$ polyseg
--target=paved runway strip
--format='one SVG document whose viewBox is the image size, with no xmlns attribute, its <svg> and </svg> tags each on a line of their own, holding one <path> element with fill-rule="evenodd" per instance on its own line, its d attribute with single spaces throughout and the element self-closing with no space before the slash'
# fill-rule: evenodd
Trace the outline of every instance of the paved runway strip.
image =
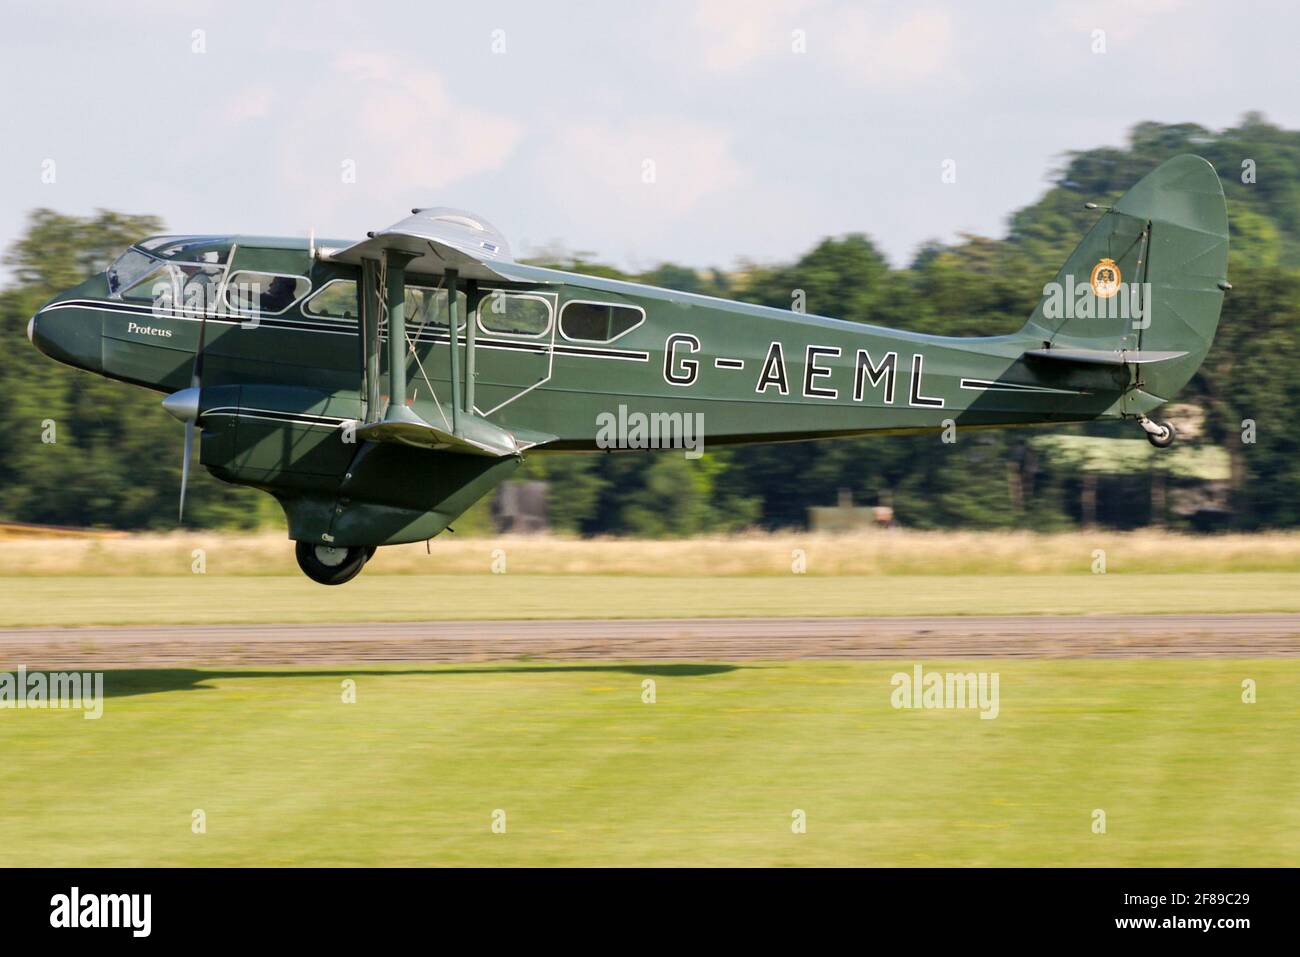
<svg viewBox="0 0 1300 957">
<path fill-rule="evenodd" d="M 808 618 L 480 621 L 255 625 L 202 625 L 16 629 L 0 630 L 0 668 L 95 668 L 251 664 L 278 665 L 371 662 L 461 662 L 527 658 L 660 661 L 784 659 L 1182 657 L 1300 657 L 1300 614 L 1256 614 L 1246 615 Z"/>
</svg>

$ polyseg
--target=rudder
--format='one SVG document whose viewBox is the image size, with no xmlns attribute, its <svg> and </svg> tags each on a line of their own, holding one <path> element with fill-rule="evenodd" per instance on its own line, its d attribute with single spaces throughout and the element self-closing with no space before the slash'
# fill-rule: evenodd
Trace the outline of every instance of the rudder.
<svg viewBox="0 0 1300 957">
<path fill-rule="evenodd" d="M 1022 332 L 1050 351 L 1141 354 L 1146 360 L 1133 362 L 1135 387 L 1126 396 L 1127 411 L 1142 413 L 1174 396 L 1194 374 L 1210 348 L 1219 319 L 1227 277 L 1228 227 L 1224 194 L 1215 169 L 1200 156 L 1184 155 L 1168 160 L 1136 184 L 1098 220 L 1049 285 Z"/>
</svg>

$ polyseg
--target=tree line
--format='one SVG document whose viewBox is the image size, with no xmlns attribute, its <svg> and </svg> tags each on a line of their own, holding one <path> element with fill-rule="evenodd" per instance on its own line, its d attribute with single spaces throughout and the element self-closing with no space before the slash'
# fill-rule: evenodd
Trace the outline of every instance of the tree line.
<svg viewBox="0 0 1300 957">
<path fill-rule="evenodd" d="M 995 335 L 1018 329 L 1063 261 L 1096 218 L 1084 202 L 1108 203 L 1170 156 L 1192 151 L 1208 158 L 1220 173 L 1229 206 L 1231 282 L 1214 347 L 1201 370 L 1176 401 L 1199 409 L 1204 424 L 1190 444 L 1222 449 L 1228 460 L 1226 528 L 1288 528 L 1300 522 L 1300 440 L 1288 420 L 1300 390 L 1300 134 L 1248 113 L 1236 127 L 1215 132 L 1194 124 L 1139 123 L 1122 146 L 1068 153 L 1041 199 L 1011 215 L 1005 238 L 964 236 L 954 243 L 927 242 L 905 268 L 892 268 L 865 233 L 827 238 L 795 262 L 697 270 L 673 263 L 630 275 L 581 255 L 546 257 L 546 265 L 789 309 L 797 289 L 810 313 L 943 335 Z M 1090 520 L 1117 527 L 1188 524 L 1191 519 L 1165 509 L 1165 482 L 1195 482 L 1142 469 L 1088 476 L 1035 439 L 1038 430 L 976 431 L 947 446 L 931 436 L 884 437 L 710 450 L 698 461 L 673 453 L 531 456 L 518 476 L 551 482 L 548 509 L 552 526 L 577 533 L 663 536 L 804 525 L 811 506 L 832 505 L 844 489 L 860 504 L 889 504 L 900 524 L 925 528 L 1069 528 Z M 23 334 L 28 318 L 56 292 L 103 268 L 131 242 L 164 229 L 157 218 L 104 211 L 82 218 L 39 209 L 6 255 L 13 277 L 0 299 L 0 520 L 159 529 L 173 528 L 180 469 L 181 427 L 162 412 L 156 396 L 46 361 L 32 353 Z M 247 528 L 283 521 L 269 495 L 221 484 L 201 471 L 192 478 L 186 525 Z M 1057 433 L 1136 438 L 1133 426 L 1115 423 L 1053 429 Z M 56 423 L 57 442 L 42 442 L 44 422 Z M 484 524 L 483 508 L 466 525 Z"/>
</svg>

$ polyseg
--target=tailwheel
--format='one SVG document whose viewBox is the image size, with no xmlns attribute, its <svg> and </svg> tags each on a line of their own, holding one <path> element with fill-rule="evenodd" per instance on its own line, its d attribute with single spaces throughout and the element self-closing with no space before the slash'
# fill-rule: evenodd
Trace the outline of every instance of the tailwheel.
<svg viewBox="0 0 1300 957">
<path fill-rule="evenodd" d="M 303 572 L 315 582 L 326 585 L 339 585 L 351 580 L 360 572 L 373 552 L 372 548 L 360 546 L 344 547 L 321 545 L 298 541 L 295 547 L 297 561 Z"/>
<path fill-rule="evenodd" d="M 1139 423 L 1145 432 L 1147 440 L 1154 446 L 1158 448 L 1167 448 L 1173 444 L 1177 435 L 1172 424 L 1166 421 L 1153 420 L 1144 416 L 1139 419 Z"/>
</svg>

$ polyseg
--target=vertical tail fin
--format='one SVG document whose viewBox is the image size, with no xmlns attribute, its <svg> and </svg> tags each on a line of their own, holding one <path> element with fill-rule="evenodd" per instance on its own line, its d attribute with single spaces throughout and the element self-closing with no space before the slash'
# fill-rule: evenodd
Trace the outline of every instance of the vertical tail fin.
<svg viewBox="0 0 1300 957">
<path fill-rule="evenodd" d="M 1021 333 L 1042 343 L 1044 350 L 1122 354 L 1140 353 L 1145 359 L 1133 357 L 1138 391 L 1150 397 L 1139 404 L 1146 409 L 1172 397 L 1195 373 L 1209 349 L 1216 330 L 1227 280 L 1228 226 L 1224 196 L 1217 173 L 1207 161 L 1191 154 L 1169 159 L 1131 188 L 1090 230 L 1049 286 Z"/>
</svg>

